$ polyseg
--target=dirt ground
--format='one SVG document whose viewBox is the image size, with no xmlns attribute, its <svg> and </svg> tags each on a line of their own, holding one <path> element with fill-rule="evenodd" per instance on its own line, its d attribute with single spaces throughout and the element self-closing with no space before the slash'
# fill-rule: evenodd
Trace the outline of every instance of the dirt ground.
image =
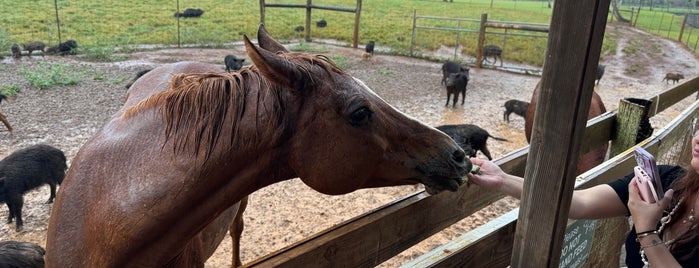
<svg viewBox="0 0 699 268">
<path fill-rule="evenodd" d="M 221 64 L 226 54 L 245 55 L 244 47 L 237 46 L 227 49 L 163 49 L 128 54 L 126 60 L 112 63 L 83 62 L 78 56 L 63 57 L 45 56 L 24 57 L 20 60 L 6 59 L 0 63 L 0 86 L 20 85 L 22 90 L 15 101 L 0 105 L 1 110 L 8 118 L 15 130 L 12 135 L 0 126 L 0 158 L 16 150 L 38 143 L 50 144 L 63 150 L 70 162 L 81 146 L 122 104 L 126 90 L 125 86 L 137 71 L 171 62 L 190 60 Z M 441 83 L 440 63 L 412 58 L 377 54 L 369 60 L 362 60 L 360 49 L 311 44 L 327 50 L 326 55 L 341 55 L 348 60 L 345 70 L 365 83 L 395 107 L 431 125 L 466 123 L 478 125 L 489 131 L 491 135 L 508 139 L 508 143 L 489 139 L 488 146 L 495 159 L 527 145 L 524 135 L 524 119 L 512 114 L 510 124 L 503 121 L 504 102 L 510 99 L 529 100 L 533 89 L 540 77 L 514 74 L 495 70 L 472 68 L 464 105 L 445 107 L 446 93 Z M 421 190 L 421 185 L 361 190 L 342 196 L 328 196 L 317 193 L 295 179 L 263 188 L 253 194 L 245 214 L 245 228 L 242 238 L 242 258 L 244 263 L 273 252 L 318 232 L 411 193 Z M 618 37 L 619 47 L 615 54 L 603 55 L 601 63 L 606 65 L 606 72 L 596 90 L 603 99 L 608 110 L 616 109 L 620 99 L 625 97 L 648 98 L 672 86 L 661 81 L 667 72 L 682 72 L 688 79 L 699 73 L 697 57 L 680 44 L 621 25 L 609 24 L 606 34 Z M 517 206 L 519 201 L 506 198 L 450 227 L 384 263 L 379 267 L 397 267 Z M 0 241 L 13 240 L 34 242 L 44 246 L 51 204 L 44 204 L 48 197 L 48 187 L 44 186 L 25 195 L 24 213 L 25 231 L 15 233 L 13 224 L 0 224 Z M 47 63 L 77 66 L 85 79 L 76 85 L 55 87 L 39 90 L 31 86 L 19 72 L 23 69 L 39 66 L 48 67 Z M 207 263 L 207 267 L 226 267 L 230 265 L 230 239 L 226 239 Z M 655 128 L 677 114 L 680 109 L 672 109 L 652 119 Z M 0 218 L 6 219 L 9 211 L 0 208 Z M 636 54 L 624 49 L 630 44 L 635 45 Z"/>
</svg>

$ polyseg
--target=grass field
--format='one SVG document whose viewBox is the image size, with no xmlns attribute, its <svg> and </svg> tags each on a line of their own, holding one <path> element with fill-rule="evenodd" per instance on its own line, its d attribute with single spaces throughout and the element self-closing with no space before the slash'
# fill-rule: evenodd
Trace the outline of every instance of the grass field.
<svg viewBox="0 0 699 268">
<path fill-rule="evenodd" d="M 73 39 L 78 41 L 81 48 L 104 53 L 112 48 L 127 50 L 141 48 L 145 45 L 176 45 L 180 43 L 184 45 L 223 47 L 242 40 L 243 33 L 254 37 L 260 18 L 259 1 L 245 0 L 233 0 L 171 1 L 159 0 L 141 1 L 133 0 L 111 1 L 86 0 L 82 1 L 58 1 L 57 11 L 52 1 L 17 0 L 4 4 L 6 11 L 0 18 L 0 44 L 9 55 L 9 44 L 40 40 L 54 46 L 58 41 L 57 13 L 60 23 L 61 40 Z M 437 0 L 382 0 L 378 1 L 363 1 L 359 37 L 360 46 L 373 39 L 386 53 L 405 55 L 409 53 L 414 11 L 419 16 L 478 19 L 486 12 L 489 20 L 549 24 L 552 9 L 548 8 L 546 1 L 460 0 L 450 3 Z M 541 66 L 547 39 L 509 35 L 505 40 L 501 35 L 488 35 L 487 43 L 507 44 L 506 52 L 508 60 Z M 333 39 L 351 44 L 353 36 L 354 13 L 313 9 L 311 22 L 323 19 L 328 20 L 328 27 L 318 28 L 312 25 L 312 38 Z M 293 31 L 295 27 L 305 24 L 305 9 L 295 8 L 267 8 L 265 24 L 270 32 L 282 41 L 302 38 L 301 34 Z M 415 44 L 418 49 L 433 50 L 442 45 L 453 46 L 457 41 L 455 32 L 427 30 L 418 30 Z M 466 30 L 477 30 L 478 23 L 464 23 L 460 26 L 455 20 L 420 20 L 422 26 L 440 28 L 458 28 Z M 460 33 L 458 41 L 463 47 L 463 54 L 475 55 L 476 33 Z M 201 8 L 206 12 L 199 18 L 183 18 L 178 21 L 173 15 L 179 6 L 180 11 L 186 8 Z M 356 7 L 356 0 L 318 0 L 312 3 L 317 5 L 352 8 Z M 307 0 L 274 0 L 266 3 L 284 3 L 305 4 Z M 616 41 L 606 38 L 603 50 L 615 49 Z M 655 16 L 641 16 L 638 25 L 645 25 L 645 19 L 656 19 Z"/>
</svg>

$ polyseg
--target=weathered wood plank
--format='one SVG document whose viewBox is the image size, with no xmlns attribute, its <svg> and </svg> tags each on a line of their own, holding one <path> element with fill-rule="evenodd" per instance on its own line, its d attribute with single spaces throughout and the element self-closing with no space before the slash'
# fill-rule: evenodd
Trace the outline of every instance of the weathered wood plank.
<svg viewBox="0 0 699 268">
<path fill-rule="evenodd" d="M 513 267 L 558 267 L 560 261 L 561 251 L 568 215 L 585 125 L 580 123 L 586 122 L 592 96 L 596 71 L 607 19 L 609 0 L 598 0 L 594 1 L 570 1 L 556 2 L 553 10 L 546 57 L 530 145 L 530 150 L 525 176 L 524 186 L 511 263 Z"/>
<path fill-rule="evenodd" d="M 656 95 L 648 99 L 654 101 L 649 111 L 648 116 L 651 117 L 663 111 L 672 106 L 678 102 L 691 95 L 695 93 L 699 90 L 699 76 L 696 76 L 693 78 L 685 81 Z"/>
<path fill-rule="evenodd" d="M 507 267 L 510 262 L 511 255 L 517 217 L 520 209 L 514 209 L 471 231 L 435 249 L 428 254 L 425 254 L 418 258 L 400 267 L 402 268 L 447 267 L 487 267 L 491 268 L 502 267 Z M 464 245 L 472 245 L 469 247 L 464 247 Z"/>
</svg>

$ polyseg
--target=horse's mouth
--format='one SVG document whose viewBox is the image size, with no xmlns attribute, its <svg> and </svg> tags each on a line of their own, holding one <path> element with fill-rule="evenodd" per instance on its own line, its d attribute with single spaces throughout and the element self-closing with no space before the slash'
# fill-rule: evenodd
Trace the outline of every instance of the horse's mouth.
<svg viewBox="0 0 699 268">
<path fill-rule="evenodd" d="M 468 179 L 467 175 L 470 171 L 472 167 L 472 163 L 467 160 L 459 163 L 453 162 L 445 166 L 435 165 L 435 164 L 423 166 L 419 166 L 414 169 L 423 176 L 418 176 L 418 181 L 424 185 L 427 193 L 433 195 L 446 190 L 454 192 L 458 191 L 460 186 L 466 183 Z"/>
<path fill-rule="evenodd" d="M 467 182 L 467 178 L 465 175 L 462 177 L 454 177 L 432 176 L 428 177 L 421 180 L 421 182 L 425 185 L 425 189 L 428 194 L 433 195 L 446 190 L 454 192 L 458 190 L 460 186 Z"/>
</svg>

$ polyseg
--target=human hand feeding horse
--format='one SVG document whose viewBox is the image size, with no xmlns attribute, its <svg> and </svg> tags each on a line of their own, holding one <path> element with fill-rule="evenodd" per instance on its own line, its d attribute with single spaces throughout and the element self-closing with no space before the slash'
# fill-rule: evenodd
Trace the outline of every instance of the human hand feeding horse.
<svg viewBox="0 0 699 268">
<path fill-rule="evenodd" d="M 245 205 L 240 203 L 251 193 L 270 184 L 298 177 L 313 189 L 326 194 L 344 194 L 363 188 L 391 186 L 423 183 L 431 195 L 444 190 L 456 191 L 463 182 L 463 178 L 471 169 L 471 164 L 457 144 L 441 132 L 400 112 L 384 101 L 363 83 L 344 72 L 325 56 L 289 52 L 260 26 L 257 46 L 244 36 L 248 56 L 254 64 L 234 73 L 219 72 L 221 66 L 190 62 L 166 65 L 150 71 L 131 86 L 124 105 L 105 126 L 86 142 L 75 157 L 57 196 L 49 224 L 46 259 L 47 267 L 130 267 L 137 266 L 200 267 L 213 252 L 230 226 L 233 235 L 236 228 Z"/>
</svg>

